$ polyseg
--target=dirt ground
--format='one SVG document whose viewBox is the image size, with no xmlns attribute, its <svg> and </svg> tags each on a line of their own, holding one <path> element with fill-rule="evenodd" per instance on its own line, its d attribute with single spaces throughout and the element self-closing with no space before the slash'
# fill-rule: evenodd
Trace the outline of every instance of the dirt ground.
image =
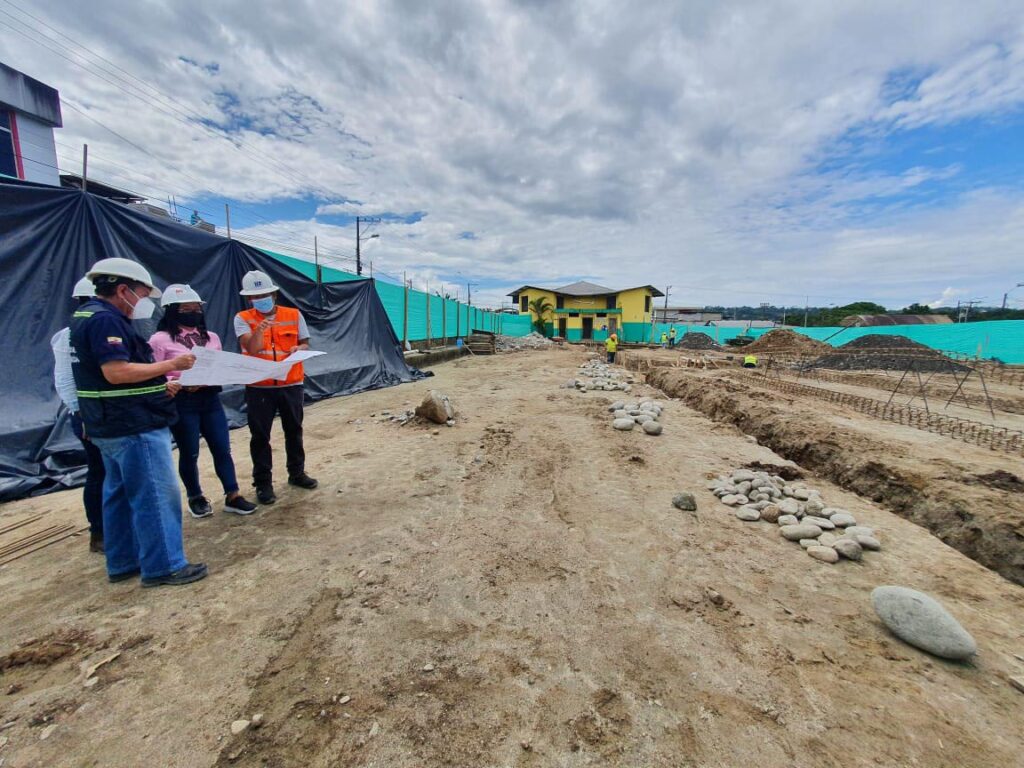
<svg viewBox="0 0 1024 768">
<path fill-rule="evenodd" d="M 559 389 L 586 355 L 577 350 L 555 349 L 464 360 L 439 366 L 428 381 L 324 402 L 306 411 L 308 468 L 322 483 L 314 493 L 279 487 L 280 503 L 247 519 L 222 514 L 185 524 L 188 555 L 211 565 L 211 577 L 191 587 L 142 590 L 136 583 L 107 584 L 100 556 L 88 554 L 84 537 L 66 540 L 0 569 L 0 758 L 5 768 L 29 766 L 696 766 L 904 766 L 993 768 L 1021 764 L 1023 695 L 1006 682 L 1024 671 L 1024 590 L 940 541 L 926 529 L 809 471 L 804 474 L 830 505 L 846 507 L 879 532 L 884 551 L 833 566 L 814 561 L 767 524 L 741 523 L 704 489 L 708 476 L 752 462 L 786 462 L 736 429 L 667 398 L 662 437 L 612 431 L 606 408 L 613 394 Z M 915 587 L 939 598 L 977 639 L 980 652 L 971 665 L 939 661 L 892 638 L 872 612 L 869 591 L 882 583 Z M 461 413 L 454 428 L 387 424 L 379 414 L 416 405 L 428 387 L 446 391 Z M 54 523 L 81 519 L 80 495 L 75 491 L 0 506 L 0 525 L 43 510 Z M 904 429 L 901 460 L 932 461 L 936 436 Z M 670 501 L 681 489 L 696 493 L 698 513 L 678 512 Z M 250 471 L 244 432 L 232 438 L 241 476 Z M 263 714 L 263 727 L 231 735 L 231 722 Z M 95 672 L 98 683 L 85 688 L 86 669 L 118 654 Z M 207 491 L 215 490 L 208 458 L 204 458 Z"/>
</svg>

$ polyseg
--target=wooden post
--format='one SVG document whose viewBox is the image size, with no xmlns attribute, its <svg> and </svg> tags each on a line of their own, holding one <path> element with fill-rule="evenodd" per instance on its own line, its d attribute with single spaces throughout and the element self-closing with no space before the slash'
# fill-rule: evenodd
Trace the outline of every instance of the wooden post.
<svg viewBox="0 0 1024 768">
<path fill-rule="evenodd" d="M 442 288 L 441 296 L 442 302 L 442 347 L 446 346 L 447 342 L 446 325 L 446 299 Z"/>
<path fill-rule="evenodd" d="M 226 227 L 227 235 L 228 239 L 231 239 L 231 233 L 230 212 L 229 205 L 225 202 Z"/>
<path fill-rule="evenodd" d="M 87 144 L 83 144 L 83 157 L 82 180 L 82 192 L 87 191 L 87 168 L 88 146 Z"/>
<path fill-rule="evenodd" d="M 428 349 L 432 347 L 431 340 L 432 335 L 431 330 L 430 314 L 431 306 L 429 284 L 427 282 L 425 291 L 426 305 L 426 325 L 427 347 Z"/>
<path fill-rule="evenodd" d="M 318 237 L 314 235 L 314 248 L 315 270 L 315 276 L 318 289 L 320 288 L 322 281 L 322 274 L 318 256 Z"/>
<path fill-rule="evenodd" d="M 408 344 L 408 281 L 406 276 L 406 272 L 403 271 L 403 287 L 404 291 L 403 310 L 403 354 L 406 349 Z"/>
</svg>

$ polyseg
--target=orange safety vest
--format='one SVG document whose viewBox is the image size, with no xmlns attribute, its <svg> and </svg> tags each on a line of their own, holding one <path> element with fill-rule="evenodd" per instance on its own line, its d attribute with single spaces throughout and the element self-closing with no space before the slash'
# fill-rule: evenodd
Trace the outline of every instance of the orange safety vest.
<svg viewBox="0 0 1024 768">
<path fill-rule="evenodd" d="M 273 319 L 273 325 L 262 334 L 263 346 L 256 356 L 269 360 L 281 360 L 289 355 L 291 349 L 299 344 L 299 311 L 294 308 L 277 306 Z M 284 380 L 269 379 L 250 385 L 260 387 L 285 386 L 302 383 L 304 379 L 304 369 L 300 362 L 291 367 Z M 255 307 L 241 312 L 238 316 L 246 322 L 252 333 L 265 317 Z M 242 354 L 249 355 L 243 344 Z"/>
</svg>

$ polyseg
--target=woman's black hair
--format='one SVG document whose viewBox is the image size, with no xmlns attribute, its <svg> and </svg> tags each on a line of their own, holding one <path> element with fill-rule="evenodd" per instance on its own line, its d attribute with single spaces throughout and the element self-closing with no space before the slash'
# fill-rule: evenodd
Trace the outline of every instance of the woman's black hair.
<svg viewBox="0 0 1024 768">
<path fill-rule="evenodd" d="M 170 336 L 172 340 L 176 340 L 181 330 L 179 304 L 172 304 L 164 308 L 164 313 L 157 325 L 157 330 L 166 332 Z M 204 313 L 197 327 L 203 342 L 204 347 L 208 342 L 210 338 L 205 321 L 205 313 Z"/>
</svg>

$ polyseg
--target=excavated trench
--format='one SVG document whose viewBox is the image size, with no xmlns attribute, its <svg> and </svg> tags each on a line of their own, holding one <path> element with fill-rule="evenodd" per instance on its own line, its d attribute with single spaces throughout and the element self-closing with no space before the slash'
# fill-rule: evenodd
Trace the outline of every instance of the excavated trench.
<svg viewBox="0 0 1024 768">
<path fill-rule="evenodd" d="M 688 369 L 656 368 L 645 371 L 648 383 L 716 421 L 731 424 L 785 458 L 850 490 L 929 530 L 948 545 L 1013 582 L 1024 585 L 1024 505 L 1022 497 L 1004 490 L 1014 482 L 990 482 L 990 475 L 978 475 L 961 468 L 929 466 L 927 461 L 904 467 L 892 460 L 892 445 L 816 417 L 811 410 L 799 412 L 777 395 L 750 387 L 730 377 L 715 375 L 713 387 L 708 376 Z M 639 361 L 627 360 L 628 367 L 645 367 Z"/>
</svg>

